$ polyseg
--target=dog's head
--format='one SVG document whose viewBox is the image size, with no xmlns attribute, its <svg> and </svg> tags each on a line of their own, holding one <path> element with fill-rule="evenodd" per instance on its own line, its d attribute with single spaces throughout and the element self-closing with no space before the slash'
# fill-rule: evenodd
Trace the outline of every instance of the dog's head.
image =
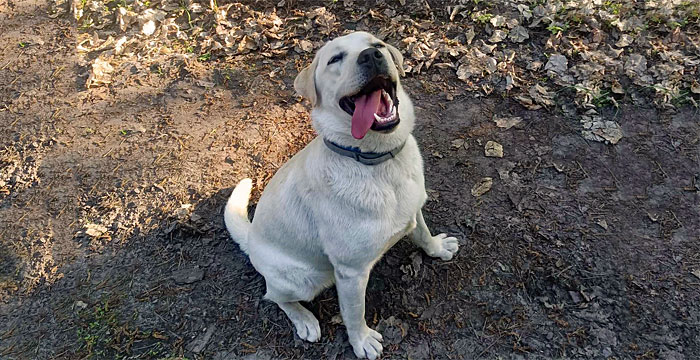
<svg viewBox="0 0 700 360">
<path fill-rule="evenodd" d="M 365 32 L 355 32 L 330 41 L 318 51 L 311 65 L 302 70 L 295 80 L 294 86 L 297 92 L 311 101 L 316 115 L 315 124 L 319 116 L 325 124 L 318 124 L 324 128 L 331 128 L 337 131 L 349 131 L 355 139 L 362 139 L 370 132 L 381 134 L 387 134 L 395 131 L 401 121 L 402 115 L 413 117 L 410 102 L 401 87 L 399 77 L 404 74 L 402 64 L 403 58 L 400 52 L 394 47 Z M 405 106 L 399 106 L 402 102 L 406 102 Z"/>
</svg>

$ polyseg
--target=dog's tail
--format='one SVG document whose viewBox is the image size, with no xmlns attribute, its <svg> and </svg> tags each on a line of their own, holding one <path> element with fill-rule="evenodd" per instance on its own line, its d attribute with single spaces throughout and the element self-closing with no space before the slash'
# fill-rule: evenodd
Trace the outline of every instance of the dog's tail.
<svg viewBox="0 0 700 360">
<path fill-rule="evenodd" d="M 248 214 L 247 209 L 252 186 L 252 180 L 247 178 L 240 181 L 233 191 L 227 202 L 224 212 L 224 220 L 226 227 L 234 241 L 237 242 L 242 251 L 248 254 L 248 233 L 252 223 L 248 219 Z"/>
</svg>

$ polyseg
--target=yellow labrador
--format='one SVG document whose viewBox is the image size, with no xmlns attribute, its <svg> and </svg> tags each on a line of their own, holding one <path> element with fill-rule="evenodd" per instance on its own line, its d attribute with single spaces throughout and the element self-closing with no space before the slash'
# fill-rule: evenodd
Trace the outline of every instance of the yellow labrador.
<svg viewBox="0 0 700 360">
<path fill-rule="evenodd" d="M 450 260 L 459 248 L 457 239 L 443 234 L 432 236 L 424 221 L 421 209 L 426 199 L 422 158 L 412 132 L 414 125 L 413 105 L 400 84 L 403 57 L 397 49 L 365 32 L 356 32 L 330 41 L 319 50 L 310 66 L 302 70 L 294 82 L 296 90 L 313 103 L 312 122 L 319 136 L 280 168 L 263 192 L 252 223 L 248 219 L 247 210 L 252 181 L 246 178 L 237 185 L 227 203 L 224 218 L 228 230 L 266 282 L 267 291 L 265 298 L 275 302 L 288 316 L 301 339 L 316 342 L 321 336 L 318 320 L 299 301 L 310 301 L 325 288 L 336 284 L 342 318 L 347 329 L 349 340 L 357 357 L 375 359 L 382 354 L 382 335 L 368 327 L 365 320 L 365 292 L 372 267 L 390 247 L 406 235 L 429 255 Z"/>
</svg>

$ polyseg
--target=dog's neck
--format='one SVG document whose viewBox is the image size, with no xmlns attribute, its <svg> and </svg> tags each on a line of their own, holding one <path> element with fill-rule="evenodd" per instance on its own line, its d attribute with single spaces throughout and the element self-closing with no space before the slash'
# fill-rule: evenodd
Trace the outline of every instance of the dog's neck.
<svg viewBox="0 0 700 360">
<path fill-rule="evenodd" d="M 389 160 L 393 159 L 400 153 L 404 146 L 405 142 L 393 149 L 387 152 L 381 153 L 367 152 L 363 152 L 359 149 L 355 148 L 347 148 L 334 143 L 324 138 L 323 140 L 327 148 L 340 155 L 351 158 L 364 165 L 377 165 Z"/>
</svg>

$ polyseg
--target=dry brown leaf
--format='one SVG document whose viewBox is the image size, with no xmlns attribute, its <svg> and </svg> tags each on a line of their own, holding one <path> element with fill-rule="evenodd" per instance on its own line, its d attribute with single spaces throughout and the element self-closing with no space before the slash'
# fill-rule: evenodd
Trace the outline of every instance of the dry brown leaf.
<svg viewBox="0 0 700 360">
<path fill-rule="evenodd" d="M 618 47 L 623 48 L 628 46 L 632 44 L 635 38 L 630 35 L 626 34 L 622 34 L 619 39 L 615 45 Z"/>
<path fill-rule="evenodd" d="M 581 123 L 583 127 L 582 134 L 586 139 L 595 141 L 604 142 L 611 144 L 616 144 L 623 136 L 622 130 L 619 124 L 613 121 L 603 120 L 599 115 L 584 115 L 581 119 Z"/>
<path fill-rule="evenodd" d="M 530 97 L 537 103 L 544 106 L 549 106 L 554 105 L 553 97 L 553 93 L 549 91 L 547 87 L 538 85 L 540 84 L 536 84 L 530 88 L 529 93 Z"/>
<path fill-rule="evenodd" d="M 495 157 L 502 158 L 503 156 L 503 146 L 497 142 L 493 141 L 488 141 L 485 145 L 485 149 L 484 149 L 486 158 L 487 157 Z"/>
<path fill-rule="evenodd" d="M 697 80 L 693 80 L 693 82 L 690 87 L 691 92 L 695 94 L 700 94 L 700 84 Z"/>
<path fill-rule="evenodd" d="M 619 81 L 616 80 L 615 79 L 611 85 L 611 89 L 613 93 L 618 94 L 625 94 L 625 91 Z"/>
<path fill-rule="evenodd" d="M 89 88 L 111 83 L 111 75 L 114 69 L 109 62 L 104 60 L 101 58 L 96 58 L 92 64 L 92 68 L 86 83 L 86 87 Z"/>
<path fill-rule="evenodd" d="M 559 54 L 554 54 L 549 57 L 549 60 L 545 66 L 545 70 L 554 72 L 557 75 L 561 75 L 565 74 L 568 69 L 568 62 L 567 58 L 563 55 Z"/>
<path fill-rule="evenodd" d="M 516 100 L 522 105 L 529 110 L 537 110 L 542 108 L 542 106 L 537 104 L 529 97 L 525 95 L 519 95 L 514 97 L 515 101 Z"/>
<path fill-rule="evenodd" d="M 505 17 L 500 15 L 496 15 L 490 19 L 490 23 L 495 27 L 499 27 L 503 26 L 506 22 L 506 18 Z"/>
<path fill-rule="evenodd" d="M 516 25 L 509 33 L 509 36 L 508 36 L 511 41 L 517 43 L 521 43 L 525 40 L 529 39 L 529 34 L 526 28 L 520 25 Z"/>
<path fill-rule="evenodd" d="M 497 126 L 506 130 L 507 130 L 516 125 L 522 122 L 522 118 L 517 116 L 515 117 L 505 117 L 495 118 L 493 119 Z"/>
<path fill-rule="evenodd" d="M 507 37 L 508 33 L 507 31 L 503 30 L 494 30 L 492 35 L 489 39 L 490 42 L 494 43 L 498 43 L 502 41 Z"/>
<path fill-rule="evenodd" d="M 493 184 L 493 179 L 490 177 L 484 177 L 477 183 L 473 186 L 471 190 L 471 194 L 476 197 L 479 197 L 483 195 L 490 190 Z"/>
</svg>

